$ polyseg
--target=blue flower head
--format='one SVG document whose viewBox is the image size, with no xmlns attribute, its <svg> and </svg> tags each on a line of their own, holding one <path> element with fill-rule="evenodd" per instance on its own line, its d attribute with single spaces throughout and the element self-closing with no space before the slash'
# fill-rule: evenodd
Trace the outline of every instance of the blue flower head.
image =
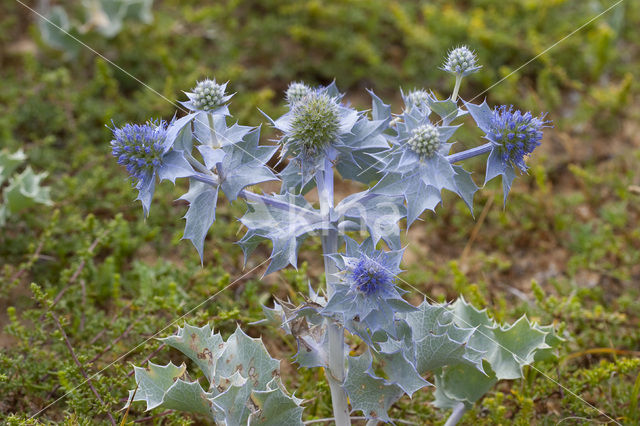
<svg viewBox="0 0 640 426">
<path fill-rule="evenodd" d="M 535 118 L 530 112 L 523 113 L 518 110 L 514 110 L 512 106 L 508 107 L 504 105 L 499 107 L 494 108 L 490 131 L 487 133 L 487 137 L 492 143 L 496 144 L 499 151 L 501 160 L 506 164 L 511 163 L 521 171 L 526 172 L 528 168 L 525 162 L 525 158 L 534 151 L 535 148 L 539 146 L 542 138 L 542 128 L 546 127 L 549 122 L 544 120 L 544 115 Z"/>
<path fill-rule="evenodd" d="M 138 198 L 142 203 L 145 216 L 148 215 L 150 204 L 154 193 L 156 177 L 174 182 L 176 178 L 190 176 L 194 171 L 183 155 L 182 151 L 172 149 L 174 141 L 170 135 L 172 125 L 168 125 L 164 120 L 150 121 L 144 124 L 125 124 L 123 127 L 112 127 L 113 137 L 111 142 L 112 154 L 117 160 L 118 164 L 125 166 L 130 175 L 133 179 L 135 188 L 139 191 Z"/>
<path fill-rule="evenodd" d="M 116 127 L 112 128 L 113 138 L 111 142 L 112 150 L 112 154 L 117 160 L 118 164 L 125 166 L 130 175 L 138 182 L 153 174 L 154 170 L 161 166 L 162 162 L 162 157 L 165 151 L 165 144 L 167 133 L 167 125 L 165 121 L 159 121 L 157 122 L 149 122 L 141 125 L 137 124 L 126 124 L 119 128 Z"/>
<path fill-rule="evenodd" d="M 384 296 L 393 296 L 395 287 L 395 277 L 391 272 L 394 265 L 390 261 L 389 256 L 384 252 L 380 251 L 376 251 L 372 254 L 372 258 L 363 253 L 351 273 L 351 283 L 352 291 L 361 293 L 369 297 Z"/>
<path fill-rule="evenodd" d="M 498 176 L 502 177 L 504 199 L 505 203 L 513 181 L 516 176 L 516 169 L 524 173 L 528 168 L 525 162 L 527 157 L 540 143 L 543 128 L 550 127 L 550 121 L 544 120 L 545 114 L 535 117 L 529 112 L 524 113 L 509 106 L 502 106 L 491 109 L 485 101 L 478 105 L 468 102 L 464 102 L 467 109 L 481 130 L 485 132 L 485 138 L 489 140 L 491 145 L 491 151 L 488 157 L 485 178 L 486 183 Z"/>
<path fill-rule="evenodd" d="M 466 46 L 460 46 L 451 50 L 450 50 L 444 63 L 441 69 L 458 76 L 466 76 L 480 69 L 482 67 L 477 65 L 477 59 L 475 53 Z"/>
<path fill-rule="evenodd" d="M 344 322 L 346 328 L 355 333 L 362 333 L 362 329 L 367 329 L 372 334 L 379 330 L 383 330 L 390 334 L 395 336 L 395 314 L 414 310 L 415 309 L 402 298 L 403 291 L 396 286 L 396 275 L 401 272 L 399 265 L 402 256 L 403 250 L 389 251 L 376 250 L 370 238 L 359 245 L 354 241 L 345 236 L 346 244 L 346 253 L 331 256 L 336 262 L 340 270 L 341 282 L 336 284 L 335 291 L 331 296 L 323 310 L 323 314 L 338 315 Z"/>
</svg>

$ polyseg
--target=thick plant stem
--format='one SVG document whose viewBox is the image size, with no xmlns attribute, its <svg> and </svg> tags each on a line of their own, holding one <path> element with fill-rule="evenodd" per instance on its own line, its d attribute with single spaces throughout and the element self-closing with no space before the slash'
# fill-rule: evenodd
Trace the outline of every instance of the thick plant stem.
<svg viewBox="0 0 640 426">
<path fill-rule="evenodd" d="M 344 342 L 344 331 L 342 326 L 330 322 L 328 327 L 329 343 L 329 367 L 326 372 L 331 392 L 334 417 L 336 426 L 351 425 L 346 392 L 342 386 L 345 377 Z M 318 172 L 316 177 L 321 213 L 326 221 L 331 221 L 334 204 L 333 177 L 333 170 L 331 162 L 327 158 L 324 172 Z M 325 273 L 327 285 L 327 293 L 330 298 L 335 290 L 335 273 L 338 272 L 335 263 L 326 254 L 337 253 L 338 249 L 338 235 L 336 229 L 330 229 L 322 238 L 322 244 L 324 256 Z"/>
<path fill-rule="evenodd" d="M 210 131 L 211 139 L 212 144 L 213 148 L 220 148 L 220 144 L 217 138 L 214 128 L 213 115 L 209 113 L 207 114 L 208 122 L 208 126 Z"/>
<path fill-rule="evenodd" d="M 461 402 L 460 401 L 453 409 L 452 413 L 448 419 L 447 420 L 444 426 L 455 426 L 466 412 L 468 410 L 465 404 Z"/>
<path fill-rule="evenodd" d="M 455 86 L 453 92 L 451 96 L 451 100 L 454 102 L 456 102 L 462 79 L 462 75 L 458 74 L 456 75 L 456 79 Z"/>
<path fill-rule="evenodd" d="M 451 164 L 461 161 L 477 156 L 490 152 L 492 148 L 492 144 L 489 142 L 477 147 L 472 148 L 464 151 L 449 155 L 446 158 Z"/>
</svg>

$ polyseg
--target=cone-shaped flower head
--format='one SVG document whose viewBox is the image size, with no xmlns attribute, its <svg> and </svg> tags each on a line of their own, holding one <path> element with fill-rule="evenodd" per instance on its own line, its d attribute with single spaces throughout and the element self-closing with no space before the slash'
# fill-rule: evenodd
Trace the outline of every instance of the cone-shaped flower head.
<svg viewBox="0 0 640 426">
<path fill-rule="evenodd" d="M 425 158 L 434 156 L 438 151 L 442 145 L 440 134 L 436 126 L 429 123 L 427 123 L 416 128 L 411 131 L 412 136 L 408 139 L 407 144 L 409 145 L 410 149 L 420 156 Z"/>
<path fill-rule="evenodd" d="M 224 104 L 234 95 L 225 95 L 227 83 L 221 84 L 217 83 L 216 80 L 207 79 L 197 82 L 191 92 L 185 92 L 189 100 L 181 103 L 192 111 L 202 111 L 214 114 L 228 115 L 228 107 Z"/>
<path fill-rule="evenodd" d="M 487 135 L 488 139 L 498 146 L 501 158 L 504 163 L 511 163 L 524 173 L 528 168 L 525 162 L 525 158 L 534 151 L 535 148 L 540 145 L 540 141 L 542 137 L 542 128 L 547 126 L 549 122 L 544 120 L 544 115 L 535 118 L 530 112 L 523 113 L 518 110 L 514 110 L 512 106 L 507 107 L 503 105 L 494 109 L 490 129 Z"/>
<path fill-rule="evenodd" d="M 293 105 L 291 125 L 291 131 L 287 139 L 287 143 L 298 145 L 298 147 L 310 154 L 320 152 L 324 148 L 337 139 L 340 126 L 339 107 L 335 100 L 327 94 L 323 92 L 311 92 L 298 102 Z"/>
<path fill-rule="evenodd" d="M 117 158 L 118 164 L 125 166 L 130 175 L 139 181 L 143 180 L 150 175 L 161 165 L 163 155 L 165 151 L 165 142 L 167 134 L 167 126 L 165 121 L 149 122 L 141 125 L 137 124 L 127 124 L 119 128 L 115 127 L 112 129 L 113 135 L 113 140 L 111 141 L 112 151 L 112 155 Z"/>
<path fill-rule="evenodd" d="M 206 80 L 198 82 L 196 86 L 193 90 L 194 95 L 193 102 L 196 107 L 201 110 L 213 110 L 220 106 L 225 101 L 223 101 L 225 93 L 225 87 L 217 83 L 213 80 L 206 79 Z"/>
<path fill-rule="evenodd" d="M 289 86 L 285 94 L 286 100 L 290 105 L 296 104 L 301 101 L 301 100 L 312 92 L 311 88 L 303 83 L 299 82 L 292 82 Z"/>
<path fill-rule="evenodd" d="M 475 53 L 466 46 L 461 46 L 451 50 L 448 54 L 442 69 L 452 74 L 463 76 L 469 75 L 482 67 L 477 65 L 477 59 Z"/>
</svg>

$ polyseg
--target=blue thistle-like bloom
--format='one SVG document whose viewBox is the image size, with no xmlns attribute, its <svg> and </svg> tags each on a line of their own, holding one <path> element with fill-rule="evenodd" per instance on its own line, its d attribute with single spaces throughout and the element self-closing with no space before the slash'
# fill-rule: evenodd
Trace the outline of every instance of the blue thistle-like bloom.
<svg viewBox="0 0 640 426">
<path fill-rule="evenodd" d="M 442 69 L 452 74 L 460 76 L 465 76 L 477 71 L 482 67 L 477 65 L 477 59 L 475 53 L 466 46 L 460 46 L 451 50 L 450 50 L 444 63 L 441 69 Z"/>
<path fill-rule="evenodd" d="M 370 297 L 381 296 L 385 295 L 388 296 L 393 295 L 393 291 L 395 287 L 395 277 L 391 272 L 388 255 L 381 251 L 375 251 L 371 258 L 363 253 L 351 273 L 352 286 L 352 290 L 359 292 Z"/>
<path fill-rule="evenodd" d="M 518 110 L 514 110 L 512 106 L 503 105 L 499 107 L 494 108 L 489 132 L 486 137 L 492 142 L 497 145 L 500 155 L 501 160 L 506 164 L 511 163 L 522 172 L 526 172 L 528 168 L 525 162 L 525 158 L 535 150 L 539 145 L 543 135 L 542 128 L 546 127 L 549 122 L 544 120 L 544 115 L 535 118 L 530 112 L 523 113 Z"/>
<path fill-rule="evenodd" d="M 142 203 L 145 216 L 148 215 L 150 205 L 154 194 L 156 177 L 173 181 L 177 178 L 190 176 L 195 172 L 180 150 L 172 150 L 175 138 L 170 135 L 176 131 L 171 127 L 177 122 L 173 122 L 169 126 L 164 120 L 150 121 L 144 124 L 125 124 L 123 127 L 112 127 L 113 137 L 111 142 L 112 154 L 117 160 L 118 164 L 125 166 L 133 180 L 134 187 L 138 190 L 138 198 Z"/>
<path fill-rule="evenodd" d="M 395 313 L 412 312 L 415 308 L 402 298 L 403 291 L 396 286 L 396 275 L 401 272 L 399 266 L 403 250 L 389 251 L 376 250 L 370 237 L 360 245 L 345 236 L 346 246 L 346 254 L 330 255 L 336 263 L 340 271 L 341 281 L 335 285 L 334 292 L 321 313 L 340 316 L 347 329 L 362 336 L 363 330 L 367 330 L 372 334 L 381 329 L 395 336 Z"/>
<path fill-rule="evenodd" d="M 310 87 L 303 83 L 299 82 L 292 82 L 286 91 L 285 96 L 287 103 L 291 105 L 295 104 L 299 102 L 313 91 Z"/>
<path fill-rule="evenodd" d="M 485 132 L 485 139 L 490 141 L 491 151 L 487 159 L 487 165 L 485 177 L 485 184 L 496 177 L 501 176 L 503 187 L 503 202 L 505 203 L 513 181 L 516 176 L 516 168 L 524 174 L 528 169 L 525 160 L 540 143 L 543 128 L 550 127 L 550 121 L 545 120 L 545 114 L 535 117 L 529 112 L 524 113 L 518 110 L 514 110 L 512 106 L 502 106 L 491 109 L 485 101 L 479 105 L 468 102 L 464 102 L 467 109 L 481 130 Z"/>
<path fill-rule="evenodd" d="M 112 154 L 117 160 L 118 164 L 125 166 L 130 175 L 138 182 L 143 180 L 154 173 L 154 170 L 161 166 L 164 153 L 167 133 L 167 123 L 164 121 L 150 122 L 144 124 L 127 124 L 120 128 L 114 127 L 112 130 L 114 139 L 111 142 L 112 150 Z"/>
</svg>

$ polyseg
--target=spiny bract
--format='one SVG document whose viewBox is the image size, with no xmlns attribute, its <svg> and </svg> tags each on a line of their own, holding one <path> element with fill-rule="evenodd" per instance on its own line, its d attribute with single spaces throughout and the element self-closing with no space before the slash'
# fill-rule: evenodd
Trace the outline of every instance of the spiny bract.
<svg viewBox="0 0 640 426">
<path fill-rule="evenodd" d="M 164 145 L 167 133 L 165 120 L 157 122 L 150 122 L 141 125 L 137 124 L 126 124 L 120 128 L 114 127 L 112 130 L 114 139 L 111 141 L 112 151 L 112 155 L 117 158 L 118 164 L 125 166 L 130 175 L 138 180 L 142 180 L 147 176 L 153 172 L 153 170 L 161 165 L 164 150 Z"/>
<path fill-rule="evenodd" d="M 426 124 L 412 130 L 412 135 L 407 142 L 411 150 L 423 157 L 431 157 L 436 153 L 442 144 L 439 137 L 439 133 L 437 127 L 431 124 Z"/>
<path fill-rule="evenodd" d="M 529 112 L 523 113 L 518 110 L 514 111 L 512 106 L 508 107 L 504 105 L 494 109 L 491 124 L 491 131 L 486 135 L 492 142 L 499 145 L 501 158 L 504 163 L 510 162 L 524 173 L 528 168 L 525 162 L 525 157 L 534 151 L 535 148 L 540 145 L 540 141 L 542 137 L 542 128 L 549 122 L 544 120 L 544 116 L 535 117 Z"/>
</svg>

